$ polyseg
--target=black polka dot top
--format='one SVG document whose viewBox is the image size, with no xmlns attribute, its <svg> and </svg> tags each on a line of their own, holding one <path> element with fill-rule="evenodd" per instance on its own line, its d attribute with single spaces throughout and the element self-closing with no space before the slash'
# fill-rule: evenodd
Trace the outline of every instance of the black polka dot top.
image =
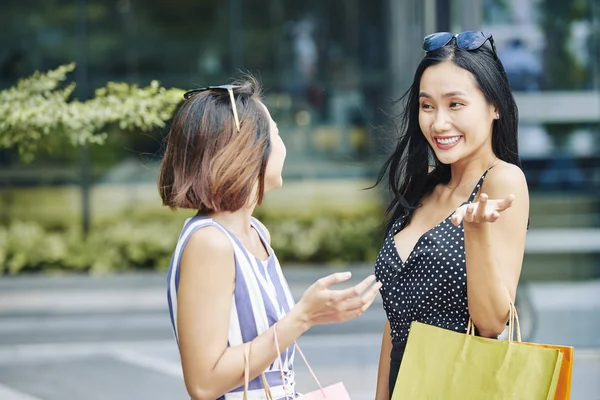
<svg viewBox="0 0 600 400">
<path fill-rule="evenodd" d="M 375 275 L 382 284 L 380 290 L 384 308 L 390 323 L 392 342 L 406 342 L 411 322 L 416 321 L 460 332 L 466 332 L 468 317 L 465 250 L 464 245 L 464 230 L 462 224 L 457 227 L 452 224 L 449 216 L 420 237 L 411 253 L 405 261 L 401 260 L 394 243 L 394 236 L 405 227 L 406 217 L 399 218 L 388 232 L 375 264 Z M 481 176 L 467 203 L 473 202 L 489 170 Z"/>
</svg>

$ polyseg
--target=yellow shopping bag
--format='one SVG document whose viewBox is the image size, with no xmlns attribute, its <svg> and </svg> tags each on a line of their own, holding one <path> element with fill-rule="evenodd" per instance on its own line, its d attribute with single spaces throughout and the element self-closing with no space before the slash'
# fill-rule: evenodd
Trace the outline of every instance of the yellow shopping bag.
<svg viewBox="0 0 600 400">
<path fill-rule="evenodd" d="M 416 322 L 412 323 L 405 351 L 394 389 L 392 400 L 554 400 L 562 364 L 563 355 L 559 349 L 533 346 L 520 342 L 520 335 L 516 313 L 511 303 L 511 315 L 509 323 L 510 339 L 506 341 L 476 337 L 470 323 L 467 334 L 460 333 Z M 513 330 L 516 324 L 518 342 L 513 341 Z"/>
</svg>

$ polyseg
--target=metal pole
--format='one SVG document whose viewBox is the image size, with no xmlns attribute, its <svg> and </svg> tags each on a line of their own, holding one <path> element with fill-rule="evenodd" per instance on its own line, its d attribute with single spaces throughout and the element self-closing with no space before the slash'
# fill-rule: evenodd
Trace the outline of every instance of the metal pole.
<svg viewBox="0 0 600 400">
<path fill-rule="evenodd" d="M 243 66 L 243 54 L 242 15 L 242 4 L 241 0 L 229 0 L 229 22 L 230 28 L 229 43 L 231 68 L 231 73 L 235 75 Z"/>
<path fill-rule="evenodd" d="M 436 31 L 445 32 L 452 32 L 451 21 L 451 0 L 436 0 L 435 10 L 436 14 Z"/>
<path fill-rule="evenodd" d="M 409 87 L 412 81 L 412 76 L 419 61 L 422 55 L 421 43 L 424 36 L 424 12 L 422 0 L 409 0 L 401 2 L 394 0 L 388 0 L 389 22 L 389 45 L 391 81 L 390 90 L 390 95 L 397 100 Z"/>
<path fill-rule="evenodd" d="M 596 2 L 592 2 L 591 9 L 592 7 L 592 31 L 593 43 L 592 48 L 593 54 L 591 55 L 593 75 L 592 80 L 593 88 L 598 92 L 600 92 L 600 3 Z"/>
<path fill-rule="evenodd" d="M 472 30 L 476 30 L 481 28 L 482 22 L 482 7 L 481 0 L 461 0 L 461 10 L 460 12 L 461 18 L 460 22 L 462 31 Z"/>
<path fill-rule="evenodd" d="M 425 34 L 429 34 L 438 31 L 437 26 L 437 7 L 436 0 L 423 0 L 424 13 L 424 30 Z"/>
<path fill-rule="evenodd" d="M 77 65 L 75 72 L 76 82 L 76 95 L 79 100 L 82 101 L 88 98 L 89 92 L 87 53 L 88 35 L 87 29 L 86 0 L 76 0 L 77 17 L 76 21 Z M 80 147 L 80 183 L 82 207 L 81 221 L 82 225 L 82 232 L 85 237 L 89 233 L 90 227 L 90 162 L 88 149 L 85 144 Z"/>
</svg>

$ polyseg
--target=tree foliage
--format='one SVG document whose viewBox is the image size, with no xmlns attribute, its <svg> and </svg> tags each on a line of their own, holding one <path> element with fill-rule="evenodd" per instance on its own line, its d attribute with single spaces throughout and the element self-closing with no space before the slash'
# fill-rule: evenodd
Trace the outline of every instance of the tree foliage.
<svg viewBox="0 0 600 400">
<path fill-rule="evenodd" d="M 71 63 L 46 72 L 36 72 L 31 76 L 20 80 L 16 85 L 0 92 L 0 148 L 11 148 L 17 150 L 23 161 L 31 161 L 39 151 L 50 151 L 55 143 L 66 140 L 74 146 L 103 143 L 106 138 L 106 127 L 116 123 L 122 130 L 139 129 L 145 131 L 165 126 L 182 98 L 183 90 L 163 88 L 157 81 L 153 81 L 146 87 L 125 83 L 108 82 L 106 86 L 97 89 L 92 99 L 81 101 L 73 98 L 76 83 L 67 81 L 67 75 L 75 69 L 75 64 Z"/>
</svg>

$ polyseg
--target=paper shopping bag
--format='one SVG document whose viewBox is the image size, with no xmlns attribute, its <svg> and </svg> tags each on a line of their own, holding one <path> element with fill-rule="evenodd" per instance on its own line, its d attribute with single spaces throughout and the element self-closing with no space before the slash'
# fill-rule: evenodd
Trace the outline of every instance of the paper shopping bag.
<svg viewBox="0 0 600 400">
<path fill-rule="evenodd" d="M 306 393 L 301 395 L 296 399 L 303 400 L 350 400 L 350 397 L 343 383 L 341 382 L 335 384 L 321 388 L 312 392 Z"/>
<path fill-rule="evenodd" d="M 563 357 L 556 390 L 554 400 L 570 400 L 570 394 L 572 375 L 572 370 L 574 355 L 574 348 L 571 346 L 565 346 L 546 344 L 528 343 L 523 341 L 523 344 L 536 347 L 541 347 L 545 348 L 556 349 L 560 351 Z M 515 307 L 511 303 L 511 311 L 509 323 L 509 340 L 514 339 L 514 333 L 516 333 L 518 342 L 521 342 L 521 338 L 518 315 Z M 474 334 L 474 326 L 470 325 L 473 329 Z"/>
<path fill-rule="evenodd" d="M 335 384 L 324 387 L 322 386 L 303 353 L 298 344 L 294 342 L 295 347 L 298 352 L 305 363 L 310 373 L 317 384 L 318 388 L 317 390 L 307 393 L 301 394 L 295 400 L 351 400 L 349 395 L 343 383 L 339 382 Z M 276 329 L 276 324 L 273 328 L 276 348 L 280 365 L 283 365 L 279 348 Z M 282 372 L 282 379 L 285 389 L 285 379 Z M 287 395 L 288 391 L 284 390 Z"/>
<path fill-rule="evenodd" d="M 520 343 L 520 334 L 517 342 L 513 342 L 513 335 L 506 341 L 476 337 L 472 328 L 470 334 L 460 333 L 413 321 L 402 362 L 394 388 L 392 400 L 408 399 L 413 400 L 431 400 L 435 399 L 454 400 L 477 399 L 494 400 L 554 400 L 557 389 L 562 364 L 563 354 L 560 350 Z M 511 321 L 516 313 L 511 304 Z M 516 324 L 509 322 L 509 327 Z"/>
<path fill-rule="evenodd" d="M 574 348 L 571 346 L 564 346 L 544 344 L 540 344 L 523 342 L 525 345 L 542 347 L 544 348 L 557 349 L 562 353 L 563 357 L 557 387 L 555 394 L 554 400 L 569 400 L 571 391 L 572 373 L 574 354 Z"/>
</svg>

